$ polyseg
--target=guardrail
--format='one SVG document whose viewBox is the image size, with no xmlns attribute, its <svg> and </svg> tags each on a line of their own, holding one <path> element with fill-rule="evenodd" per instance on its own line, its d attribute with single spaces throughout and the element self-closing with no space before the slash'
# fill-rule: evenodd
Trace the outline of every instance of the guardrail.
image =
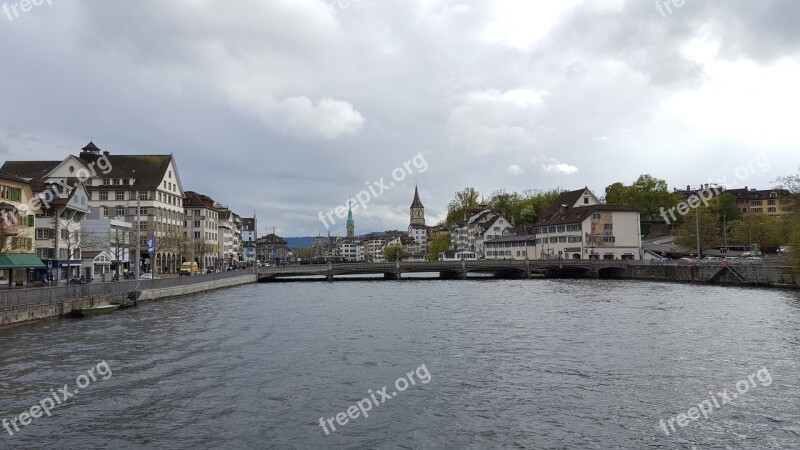
<svg viewBox="0 0 800 450">
<path fill-rule="evenodd" d="M 165 278 L 150 280 L 126 280 L 117 282 L 91 283 L 83 285 L 77 285 L 50 287 L 46 286 L 4 291 L 0 292 L 0 309 L 55 303 L 75 299 L 115 294 L 122 294 L 136 290 L 143 290 L 169 288 L 213 281 L 250 275 L 251 271 L 247 269 L 192 276 Z"/>
</svg>

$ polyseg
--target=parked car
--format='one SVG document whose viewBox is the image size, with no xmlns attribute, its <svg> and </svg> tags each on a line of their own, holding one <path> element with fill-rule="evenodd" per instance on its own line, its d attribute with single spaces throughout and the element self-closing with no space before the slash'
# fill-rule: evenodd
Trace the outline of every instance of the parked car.
<svg viewBox="0 0 800 450">
<path fill-rule="evenodd" d="M 762 258 L 754 256 L 749 256 L 751 257 L 744 257 L 742 258 L 742 262 L 746 264 L 759 264 L 763 262 Z"/>
<path fill-rule="evenodd" d="M 743 252 L 740 256 L 743 258 L 748 257 L 752 257 L 756 256 L 754 252 L 750 251 L 745 251 L 747 252 Z"/>
</svg>

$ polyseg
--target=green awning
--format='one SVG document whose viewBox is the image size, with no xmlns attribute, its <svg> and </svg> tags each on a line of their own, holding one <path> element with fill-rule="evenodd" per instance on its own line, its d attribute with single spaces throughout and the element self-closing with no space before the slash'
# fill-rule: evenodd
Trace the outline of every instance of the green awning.
<svg viewBox="0 0 800 450">
<path fill-rule="evenodd" d="M 35 268 L 46 268 L 46 265 L 34 254 L 2 254 L 0 257 L 0 270 Z"/>
</svg>

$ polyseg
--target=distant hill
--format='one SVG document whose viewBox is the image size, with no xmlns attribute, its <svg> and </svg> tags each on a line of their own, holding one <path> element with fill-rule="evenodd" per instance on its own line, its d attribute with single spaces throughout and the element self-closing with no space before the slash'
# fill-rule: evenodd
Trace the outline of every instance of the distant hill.
<svg viewBox="0 0 800 450">
<path fill-rule="evenodd" d="M 314 244 L 315 237 L 311 236 L 307 236 L 305 237 L 287 237 L 283 238 L 287 241 L 287 246 L 292 250 L 299 248 L 309 248 Z M 356 235 L 357 238 L 363 237 L 365 235 Z M 327 244 L 327 235 L 323 236 Z"/>
<path fill-rule="evenodd" d="M 287 242 L 288 247 L 292 250 L 299 248 L 310 248 L 313 244 L 315 237 L 311 236 L 305 237 L 288 237 L 284 238 Z"/>
</svg>

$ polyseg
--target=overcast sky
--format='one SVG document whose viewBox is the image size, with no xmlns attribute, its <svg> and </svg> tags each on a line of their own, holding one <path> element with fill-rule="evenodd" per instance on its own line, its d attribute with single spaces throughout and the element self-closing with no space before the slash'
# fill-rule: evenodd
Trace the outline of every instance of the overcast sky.
<svg viewBox="0 0 800 450">
<path fill-rule="evenodd" d="M 800 162 L 800 52 L 800 1 L 688 0 L 680 7 L 641 1 L 603 0 L 310 0 L 162 1 L 49 0 L 24 12 L 10 0 L 0 16 L 0 160 L 59 159 L 78 152 L 90 139 L 110 153 L 175 154 L 185 189 L 202 192 L 247 217 L 256 212 L 261 229 L 274 226 L 284 236 L 327 234 L 318 212 L 328 212 L 371 184 L 376 194 L 355 213 L 356 233 L 407 227 L 416 176 L 429 225 L 443 218 L 454 192 L 470 185 L 481 191 L 590 187 L 598 196 L 614 181 L 630 183 L 644 172 L 667 180 L 671 187 L 721 180 L 766 189 L 777 176 L 795 173 Z M 412 174 L 390 186 L 395 168 Z M 344 220 L 334 217 L 333 234 L 344 234 Z M 383 178 L 388 189 L 375 186 Z"/>
</svg>

